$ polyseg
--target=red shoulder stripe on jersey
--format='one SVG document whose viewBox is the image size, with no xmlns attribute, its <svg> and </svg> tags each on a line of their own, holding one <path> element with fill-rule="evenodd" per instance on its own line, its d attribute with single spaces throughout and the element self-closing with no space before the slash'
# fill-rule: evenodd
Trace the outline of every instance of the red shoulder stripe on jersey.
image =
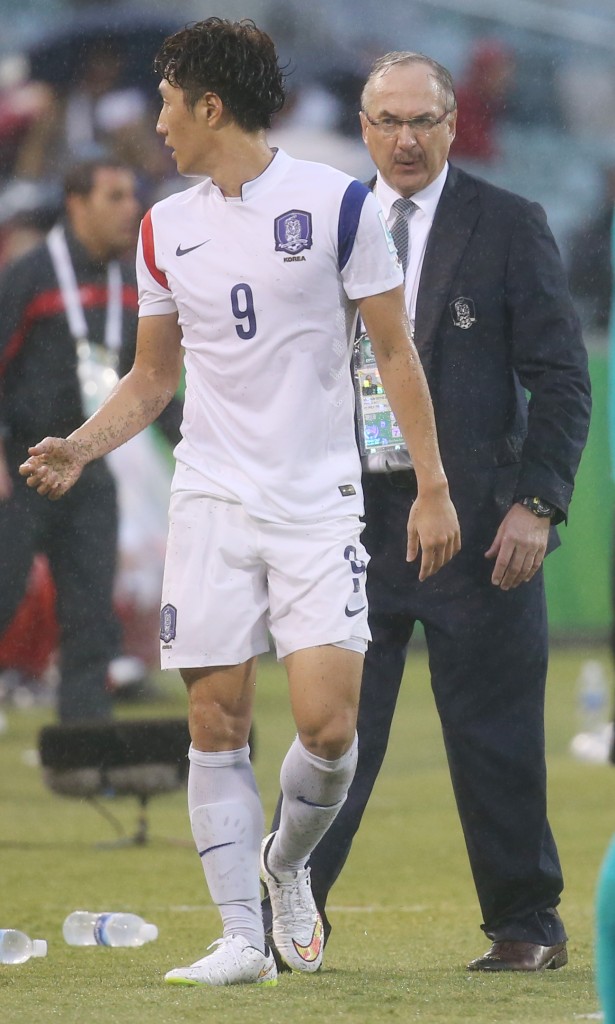
<svg viewBox="0 0 615 1024">
<path fill-rule="evenodd" d="M 20 322 L 4 351 L 0 356 L 0 378 L 4 375 L 9 364 L 19 351 L 32 327 L 36 322 L 65 312 L 63 299 L 59 289 L 50 289 L 33 298 L 25 308 Z M 82 304 L 84 309 L 105 305 L 107 301 L 107 286 L 85 284 L 80 287 L 79 292 Z M 124 308 L 134 310 L 138 309 L 138 294 L 134 285 L 124 284 L 122 290 L 122 304 Z"/>
<path fill-rule="evenodd" d="M 166 275 L 157 267 L 155 259 L 155 252 L 153 230 L 151 219 L 151 210 L 148 210 L 143 219 L 142 223 L 141 234 L 144 258 L 149 271 L 152 276 L 157 282 L 170 291 Z"/>
</svg>

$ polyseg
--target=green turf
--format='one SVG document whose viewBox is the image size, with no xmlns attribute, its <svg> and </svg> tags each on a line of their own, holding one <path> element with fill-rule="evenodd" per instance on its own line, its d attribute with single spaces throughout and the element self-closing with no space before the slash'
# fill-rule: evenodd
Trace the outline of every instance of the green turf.
<svg viewBox="0 0 615 1024">
<path fill-rule="evenodd" d="M 615 823 L 613 811 L 614 768 L 576 763 L 568 754 L 568 743 L 575 730 L 574 685 L 582 659 L 599 656 L 611 672 L 606 650 L 556 650 L 551 659 L 547 718 L 551 823 L 558 839 L 567 882 L 562 909 L 570 935 L 570 965 L 563 970 L 532 976 L 488 976 L 468 974 L 463 965 L 486 947 L 452 796 L 423 652 L 411 655 L 389 754 L 347 867 L 331 897 L 333 929 L 322 973 L 312 977 L 283 975 L 277 988 L 192 989 L 163 985 L 164 971 L 196 959 L 219 934 L 218 918 L 206 895 L 200 864 L 192 848 L 183 793 L 153 799 L 150 811 L 151 842 L 145 847 L 125 846 L 111 849 L 97 845 L 114 839 L 114 830 L 88 803 L 54 796 L 43 785 L 40 770 L 29 763 L 40 726 L 52 720 L 49 711 L 5 709 L 9 729 L 0 738 L 0 927 L 17 927 L 49 942 L 49 957 L 17 967 L 0 966 L 0 1023 L 5 1024 L 181 1024 L 208 1022 L 271 1024 L 312 1021 L 376 1024 L 391 1021 L 563 1024 L 597 1012 L 592 973 L 593 894 L 598 866 Z M 268 817 L 275 804 L 279 764 L 293 733 L 287 706 L 283 672 L 271 661 L 261 665 L 257 702 L 257 775 Z M 65 914 L 75 909 L 136 911 L 159 926 L 159 940 L 137 950 L 67 947 L 60 933 Z M 183 714 L 182 684 L 167 676 L 156 703 L 118 707 L 119 715 L 135 717 Z M 130 835 L 136 823 L 136 807 L 130 799 L 104 801 Z"/>
</svg>

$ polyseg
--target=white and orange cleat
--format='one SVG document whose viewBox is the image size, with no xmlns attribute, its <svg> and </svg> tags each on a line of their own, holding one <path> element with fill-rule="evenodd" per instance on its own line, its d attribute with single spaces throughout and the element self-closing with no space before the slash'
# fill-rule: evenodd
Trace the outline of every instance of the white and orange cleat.
<svg viewBox="0 0 615 1024">
<path fill-rule="evenodd" d="M 267 855 L 276 834 L 272 833 L 264 839 L 261 848 L 261 879 L 269 894 L 272 912 L 272 933 L 277 953 L 293 972 L 314 973 L 322 964 L 324 945 L 323 923 L 312 894 L 309 868 L 287 874 L 275 876 L 268 867 Z"/>
</svg>

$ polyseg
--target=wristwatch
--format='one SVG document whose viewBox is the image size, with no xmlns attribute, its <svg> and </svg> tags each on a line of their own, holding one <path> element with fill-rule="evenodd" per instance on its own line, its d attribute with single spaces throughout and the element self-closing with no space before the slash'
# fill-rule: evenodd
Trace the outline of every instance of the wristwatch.
<svg viewBox="0 0 615 1024">
<path fill-rule="evenodd" d="M 525 496 L 520 499 L 520 504 L 526 508 L 539 518 L 551 518 L 556 511 L 556 507 L 539 497 Z"/>
</svg>

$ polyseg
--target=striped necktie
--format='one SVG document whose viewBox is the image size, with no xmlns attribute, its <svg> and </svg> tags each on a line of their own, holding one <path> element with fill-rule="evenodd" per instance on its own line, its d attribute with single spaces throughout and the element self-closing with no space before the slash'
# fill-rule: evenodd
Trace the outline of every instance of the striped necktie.
<svg viewBox="0 0 615 1024">
<path fill-rule="evenodd" d="M 405 277 L 408 262 L 409 248 L 409 218 L 416 206 L 412 199 L 408 198 L 399 198 L 393 204 L 392 208 L 396 211 L 397 215 L 396 219 L 391 229 L 391 234 L 395 244 L 399 260 Z"/>
</svg>

